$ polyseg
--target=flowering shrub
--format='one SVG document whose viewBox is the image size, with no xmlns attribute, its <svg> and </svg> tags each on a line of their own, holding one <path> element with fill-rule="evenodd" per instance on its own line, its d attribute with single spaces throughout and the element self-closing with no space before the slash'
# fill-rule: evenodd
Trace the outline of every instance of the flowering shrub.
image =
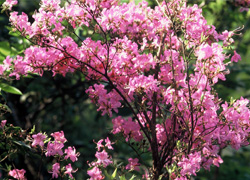
<svg viewBox="0 0 250 180">
<path fill-rule="evenodd" d="M 237 31 L 225 31 L 219 34 L 214 26 L 208 25 L 202 14 L 202 10 L 196 5 L 188 6 L 185 0 L 177 0 L 160 3 L 153 9 L 147 6 L 147 2 L 122 4 L 115 0 L 98 1 L 94 0 L 73 0 L 63 3 L 58 0 L 42 0 L 40 8 L 33 15 L 33 23 L 29 22 L 28 17 L 25 13 L 19 14 L 14 11 L 10 12 L 10 21 L 14 30 L 19 32 L 33 44 L 24 51 L 24 56 L 8 57 L 0 67 L 2 75 L 13 76 L 17 79 L 30 73 L 36 73 L 42 76 L 44 71 L 51 70 L 54 75 L 70 73 L 80 71 L 92 85 L 86 90 L 92 102 L 97 105 L 99 111 L 112 117 L 113 129 L 112 134 L 122 134 L 127 142 L 137 142 L 133 150 L 149 151 L 152 158 L 151 166 L 142 162 L 137 158 L 129 158 L 125 169 L 140 171 L 140 167 L 147 168 L 143 178 L 157 180 L 161 178 L 184 180 L 189 178 L 202 168 L 209 169 L 211 165 L 219 166 L 223 161 L 218 152 L 229 145 L 236 149 L 242 146 L 248 145 L 250 112 L 247 106 L 249 101 L 243 98 L 229 102 L 225 102 L 220 99 L 213 87 L 220 80 L 226 80 L 226 74 L 230 73 L 227 68 L 228 64 L 238 62 L 242 57 L 232 48 L 233 38 Z M 62 132 L 52 133 L 55 141 L 49 141 L 45 149 L 44 144 L 45 136 L 40 133 L 33 135 L 32 147 L 39 146 L 46 156 L 64 157 L 74 162 L 78 159 L 74 147 L 70 147 L 63 152 L 64 142 L 66 141 Z M 117 177 L 116 168 L 112 175 L 104 175 L 105 169 L 114 164 L 107 150 L 113 150 L 111 141 L 107 138 L 104 145 L 101 139 L 97 144 L 96 161 L 89 163 L 90 168 L 87 172 L 91 179 L 104 179 L 105 176 L 113 179 Z M 52 177 L 57 178 L 63 173 L 60 167 L 60 162 L 55 162 L 52 167 Z M 83 40 L 77 30 L 87 27 L 93 33 Z M 127 108 L 130 112 L 129 117 L 116 116 L 121 108 Z M 71 164 L 67 164 L 65 173 L 72 177 L 73 170 Z M 17 1 L 6 1 L 4 8 L 9 10 Z M 119 179 L 126 178 L 122 174 Z M 97 41 L 94 37 L 98 37 Z"/>
</svg>

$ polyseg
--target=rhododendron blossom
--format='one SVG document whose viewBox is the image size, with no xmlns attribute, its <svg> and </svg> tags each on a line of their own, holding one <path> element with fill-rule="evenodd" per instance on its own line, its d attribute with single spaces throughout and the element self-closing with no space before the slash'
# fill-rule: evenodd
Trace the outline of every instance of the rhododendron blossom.
<svg viewBox="0 0 250 180">
<path fill-rule="evenodd" d="M 1 129 L 2 127 L 3 129 L 6 124 L 7 120 L 2 120 L 0 125 Z"/>
<path fill-rule="evenodd" d="M 102 172 L 99 168 L 95 167 L 90 170 L 87 171 L 89 172 L 87 172 L 90 177 L 91 177 L 90 180 L 100 180 L 104 179 L 104 175 L 103 177 Z"/>
<path fill-rule="evenodd" d="M 138 162 L 139 160 L 137 158 L 133 159 L 134 158 L 129 158 L 128 161 L 129 163 L 126 167 L 126 169 L 139 171 L 140 169 L 139 168 L 140 164 Z"/>
<path fill-rule="evenodd" d="M 53 1 L 43 0 L 40 7 L 33 15 L 30 22 L 26 13 L 10 12 L 10 21 L 13 29 L 32 42 L 30 46 L 24 52 L 24 56 L 7 57 L 0 67 L 0 75 L 8 75 L 17 79 L 30 73 L 38 74 L 42 76 L 44 71 L 52 71 L 53 75 L 60 74 L 64 76 L 68 73 L 81 72 L 89 82 L 90 86 L 86 88 L 86 92 L 93 103 L 98 107 L 97 111 L 112 118 L 113 127 L 111 131 L 115 136 L 120 133 L 135 152 L 151 153 L 152 163 L 148 168 L 147 176 L 155 180 L 162 176 L 167 179 L 171 177 L 181 180 L 188 179 L 202 168 L 209 169 L 211 165 L 219 166 L 223 161 L 218 153 L 220 149 L 230 145 L 235 149 L 248 145 L 250 130 L 250 113 L 247 99 L 234 100 L 229 103 L 221 100 L 219 94 L 212 88 L 220 80 L 225 81 L 229 71 L 227 67 L 230 57 L 232 64 L 241 59 L 240 55 L 230 45 L 234 43 L 233 36 L 236 31 L 217 32 L 213 25 L 208 25 L 198 5 L 188 6 L 185 0 L 176 0 L 164 1 L 153 8 L 148 7 L 147 2 L 143 1 L 137 5 L 133 2 L 127 3 L 121 3 L 117 0 L 96 1 L 92 0 L 85 1 L 75 0 L 60 4 L 59 0 Z M 111 141 L 107 138 L 97 142 L 96 161 L 89 163 L 90 168 L 87 172 L 91 180 L 97 180 L 105 178 L 101 170 L 114 164 L 108 151 L 113 150 Z M 46 149 L 46 156 L 63 156 L 63 148 L 66 141 L 63 132 L 56 132 L 50 135 L 54 137 L 54 142 L 48 142 Z M 65 150 L 65 159 L 77 160 L 77 154 L 74 148 L 70 147 Z M 129 163 L 125 169 L 139 170 L 137 159 L 129 159 Z M 94 34 L 84 36 L 77 30 L 87 28 Z M 58 177 L 59 163 L 53 166 L 53 177 Z M 72 169 L 68 165 L 66 172 L 71 178 Z M 42 141 L 35 137 L 34 146 L 37 144 L 42 145 Z M 121 109 L 125 109 L 128 114 L 121 116 Z M 96 35 L 101 38 L 90 39 Z M 224 51 L 227 46 L 228 51 Z"/>
<path fill-rule="evenodd" d="M 113 143 L 112 143 L 108 137 L 105 139 L 105 144 L 106 142 L 105 147 L 107 147 L 109 149 L 113 150 L 112 144 L 115 144 Z"/>
<path fill-rule="evenodd" d="M 44 146 L 44 142 L 43 142 L 46 137 L 44 134 L 40 133 L 32 135 L 33 140 L 34 139 L 32 143 L 32 145 L 33 147 L 37 145 L 41 146 L 42 148 Z"/>
<path fill-rule="evenodd" d="M 185 176 L 185 174 L 192 175 L 196 175 L 195 171 L 196 172 L 199 168 L 200 170 L 200 164 L 202 161 L 201 162 L 201 157 L 200 153 L 195 152 L 197 153 L 193 154 L 189 154 L 188 158 L 185 157 L 181 160 L 183 161 L 178 162 L 178 166 L 182 167 L 182 168 L 181 172 L 180 172 L 182 176 Z"/>
<path fill-rule="evenodd" d="M 10 171 L 9 172 L 9 176 L 13 176 L 12 177 L 17 179 L 18 180 L 27 180 L 25 176 L 23 175 L 27 172 L 23 169 L 19 170 L 20 169 L 14 169 Z"/>
<path fill-rule="evenodd" d="M 69 159 L 73 162 L 74 162 L 78 160 L 78 158 L 77 158 L 79 155 L 79 153 L 76 153 L 76 151 L 75 147 L 71 148 L 73 147 L 67 147 L 69 148 L 65 149 L 65 153 L 67 154 L 65 157 L 65 159 L 71 158 Z"/>
<path fill-rule="evenodd" d="M 58 174 L 61 172 L 59 172 L 60 168 L 60 164 L 58 163 L 56 163 L 52 165 L 52 172 L 49 173 L 52 173 L 52 178 L 58 178 Z"/>
<path fill-rule="evenodd" d="M 58 154 L 58 155 L 62 156 L 63 154 L 62 147 L 63 149 L 64 145 L 63 143 L 56 142 L 52 143 L 54 142 L 49 142 L 47 146 L 47 152 L 44 154 L 47 156 L 53 156 Z"/>
<path fill-rule="evenodd" d="M 110 164 L 112 163 L 112 162 L 109 157 L 107 152 L 104 150 L 101 152 L 96 152 L 95 157 L 96 155 L 97 161 L 96 163 L 100 165 L 104 165 L 102 166 L 106 167 Z"/>
<path fill-rule="evenodd" d="M 3 8 L 10 10 L 12 10 L 13 5 L 15 5 L 19 2 L 16 0 L 7 0 L 2 4 Z"/>
<path fill-rule="evenodd" d="M 69 165 L 66 165 L 65 169 L 66 167 L 66 172 L 65 170 L 64 174 L 68 174 L 70 178 L 74 179 L 73 178 L 72 172 L 73 173 L 74 173 L 78 170 L 73 170 L 71 164 L 67 164 Z"/>
<path fill-rule="evenodd" d="M 53 137 L 54 137 L 55 141 L 59 142 L 64 143 L 67 141 L 65 137 L 64 136 L 64 132 L 62 131 L 60 132 L 55 132 L 50 135 Z"/>
<path fill-rule="evenodd" d="M 238 62 L 238 60 L 241 60 L 241 56 L 235 51 L 234 50 L 234 54 L 231 59 L 232 62 Z"/>
</svg>

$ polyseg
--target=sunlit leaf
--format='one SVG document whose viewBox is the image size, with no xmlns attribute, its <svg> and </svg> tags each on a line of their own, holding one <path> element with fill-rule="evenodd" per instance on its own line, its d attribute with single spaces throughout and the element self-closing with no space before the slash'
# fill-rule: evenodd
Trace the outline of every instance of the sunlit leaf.
<svg viewBox="0 0 250 180">
<path fill-rule="evenodd" d="M 0 83 L 0 87 L 2 91 L 4 91 L 8 93 L 20 95 L 22 95 L 22 92 L 18 89 L 12 86 L 5 83 Z"/>
</svg>

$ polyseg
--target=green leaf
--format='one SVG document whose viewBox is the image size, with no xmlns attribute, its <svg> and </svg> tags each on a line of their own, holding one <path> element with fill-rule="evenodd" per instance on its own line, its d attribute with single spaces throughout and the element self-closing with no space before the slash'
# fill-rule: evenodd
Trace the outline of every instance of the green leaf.
<svg viewBox="0 0 250 180">
<path fill-rule="evenodd" d="M 104 170 L 105 178 L 109 180 L 112 180 L 111 176 L 108 174 L 107 170 Z"/>
<path fill-rule="evenodd" d="M 235 100 L 232 96 L 230 99 L 230 105 L 233 105 L 235 103 L 236 99 Z"/>
<path fill-rule="evenodd" d="M 51 139 L 52 138 L 48 138 L 48 139 L 44 141 L 44 144 L 48 143 Z"/>
<path fill-rule="evenodd" d="M 5 41 L 1 41 L 3 42 L 0 42 L 0 61 L 2 62 L 6 57 L 6 56 L 10 55 L 11 51 L 10 52 L 10 47 L 9 42 Z"/>
<path fill-rule="evenodd" d="M 0 102 L 0 109 L 2 109 L 10 113 L 12 113 L 11 109 L 7 106 L 8 105 L 2 104 Z"/>
<path fill-rule="evenodd" d="M 27 147 L 25 148 L 31 149 L 31 147 L 23 142 L 21 141 L 13 141 L 14 143 L 20 146 Z"/>
<path fill-rule="evenodd" d="M 121 175 L 123 176 L 119 176 L 120 180 L 126 180 L 125 175 Z"/>
<path fill-rule="evenodd" d="M 7 171 L 10 171 L 11 169 L 11 165 L 9 165 L 5 163 L 5 164 Z"/>
<path fill-rule="evenodd" d="M 28 134 L 33 134 L 35 131 L 35 125 L 33 125 L 33 128 L 32 128 L 30 133 Z"/>
<path fill-rule="evenodd" d="M 14 133 L 18 133 L 23 130 L 22 129 L 22 128 L 18 126 L 10 126 L 7 128 L 11 131 L 14 131 Z"/>
<path fill-rule="evenodd" d="M 128 180 L 132 180 L 137 176 L 134 175 Z"/>
<path fill-rule="evenodd" d="M 204 93 L 202 93 L 201 98 L 201 103 L 204 99 Z"/>
<path fill-rule="evenodd" d="M 19 95 L 22 95 L 22 92 L 18 89 L 14 87 L 4 83 L 0 83 L 0 86 L 1 90 L 5 91 L 5 92 Z"/>
<path fill-rule="evenodd" d="M 111 178 L 112 180 L 116 177 L 117 171 L 117 167 L 111 176 Z"/>
<path fill-rule="evenodd" d="M 16 37 L 20 37 L 21 36 L 19 32 L 17 31 L 13 31 L 12 28 L 9 32 L 9 35 Z"/>
</svg>

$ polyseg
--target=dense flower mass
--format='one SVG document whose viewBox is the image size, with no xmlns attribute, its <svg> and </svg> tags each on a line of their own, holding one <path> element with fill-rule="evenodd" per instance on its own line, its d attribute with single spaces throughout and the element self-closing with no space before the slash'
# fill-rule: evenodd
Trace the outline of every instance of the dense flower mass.
<svg viewBox="0 0 250 180">
<path fill-rule="evenodd" d="M 250 112 L 247 106 L 249 101 L 243 98 L 228 103 L 221 100 L 213 87 L 220 80 L 226 80 L 227 66 L 230 62 L 227 58 L 232 55 L 225 53 L 224 48 L 229 46 L 234 42 L 232 38 L 235 32 L 227 31 L 219 33 L 213 25 L 208 25 L 198 5 L 188 6 L 185 0 L 173 0 L 159 4 L 154 9 L 147 6 L 147 2 L 143 1 L 136 6 L 134 2 L 122 4 L 115 0 L 96 1 L 92 0 L 73 0 L 61 5 L 60 1 L 42 0 L 41 6 L 33 16 L 33 21 L 29 23 L 27 14 L 15 12 L 10 12 L 10 20 L 13 28 L 35 44 L 27 48 L 24 52 L 24 56 L 8 57 L 0 67 L 0 73 L 15 76 L 17 80 L 22 74 L 35 73 L 42 75 L 44 71 L 49 70 L 56 74 L 64 74 L 81 71 L 92 84 L 86 91 L 91 99 L 98 107 L 98 111 L 113 117 L 113 134 L 121 133 L 128 143 L 135 141 L 141 149 L 150 151 L 152 155 L 152 166 L 148 176 L 155 180 L 163 174 L 169 178 L 170 169 L 175 179 L 186 179 L 193 175 L 202 168 L 208 169 L 212 165 L 218 166 L 223 162 L 218 154 L 219 149 L 230 145 L 236 149 L 247 144 L 250 131 Z M 93 180 L 104 179 L 101 168 L 105 168 L 113 163 L 106 149 L 112 149 L 110 140 L 106 139 L 103 146 L 104 139 L 97 142 L 96 161 L 89 164 L 91 168 L 87 173 Z M 47 144 L 46 156 L 64 155 L 62 149 L 66 140 L 62 132 L 52 133 L 55 141 Z M 77 34 L 77 29 L 82 29 L 88 27 L 100 40 L 88 38 L 81 39 L 81 34 Z M 75 149 L 71 147 L 65 150 L 65 159 L 77 160 Z M 130 159 L 126 169 L 140 170 L 137 159 Z M 131 112 L 125 117 L 114 116 L 123 107 Z M 60 166 L 57 162 L 52 168 L 52 176 L 57 178 Z M 234 49 L 231 64 L 241 59 L 240 55 Z M 34 145 L 43 145 L 41 140 L 34 136 Z M 66 172 L 71 178 L 72 168 L 68 164 Z"/>
</svg>

